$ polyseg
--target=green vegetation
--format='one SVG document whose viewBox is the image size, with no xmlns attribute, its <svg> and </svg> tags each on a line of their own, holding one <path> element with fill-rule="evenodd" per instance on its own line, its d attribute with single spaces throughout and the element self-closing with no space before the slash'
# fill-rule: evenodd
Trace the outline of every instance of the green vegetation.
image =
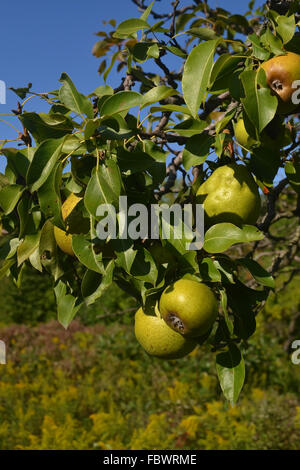
<svg viewBox="0 0 300 470">
<path fill-rule="evenodd" d="M 51 277 L 46 273 L 41 274 L 29 266 L 22 271 L 22 282 L 18 288 L 10 278 L 1 279 L 0 288 L 1 307 L 0 310 L 0 324 L 21 323 L 31 325 L 57 318 L 55 299 L 53 289 L 53 283 Z M 109 323 L 116 321 L 116 319 L 122 323 L 128 323 L 128 317 L 136 307 L 136 302 L 132 299 L 125 295 L 123 291 L 113 283 L 108 289 L 104 296 L 91 306 L 84 306 L 81 310 L 78 316 L 83 324 L 88 325 L 93 324 L 98 321 Z"/>
<path fill-rule="evenodd" d="M 0 367 L 0 449 L 253 449 L 300 449 L 300 367 L 291 363 L 291 350 L 286 350 L 286 341 L 296 339 L 299 328 L 291 329 L 291 320 L 300 307 L 299 277 L 294 277 L 286 290 L 271 295 L 263 311 L 257 317 L 257 331 L 243 351 L 248 372 L 245 387 L 236 406 L 229 405 L 222 396 L 209 346 L 197 348 L 187 357 L 174 361 L 164 361 L 148 356 L 134 338 L 134 311 L 117 316 L 118 321 L 113 322 L 113 316 L 102 318 L 107 309 L 118 312 L 132 308 L 126 294 L 114 286 L 106 293 L 101 302 L 85 310 L 88 327 L 75 320 L 66 331 L 56 320 L 31 327 L 41 319 L 54 317 L 53 300 L 48 294 L 47 279 L 34 272 L 26 272 L 23 277 L 28 288 L 23 290 L 18 304 L 25 309 L 27 325 L 13 325 L 18 317 L 13 308 L 13 298 L 17 298 L 17 289 L 5 280 L 1 287 L 1 311 L 5 312 L 5 303 L 9 306 L 8 324 L 0 329 L 0 337 L 8 346 L 8 365 Z M 39 305 L 40 313 L 37 318 L 34 309 Z M 0 319 L 3 325 L 4 317 L 3 312 Z"/>
<path fill-rule="evenodd" d="M 300 384 L 300 367 L 294 366 L 273 333 L 269 334 L 261 327 L 244 354 L 250 374 L 238 404 L 232 408 L 222 397 L 210 352 L 199 348 L 180 361 L 168 362 L 148 357 L 134 339 L 133 326 L 116 324 L 105 326 L 99 324 L 92 327 L 86 327 L 76 321 L 65 331 L 56 321 L 33 328 L 25 326 L 9 326 L 0 330 L 0 336 L 8 343 L 8 364 L 1 367 L 0 396 L 0 449 L 298 449 L 300 444 L 300 401 L 298 392 Z"/>
</svg>

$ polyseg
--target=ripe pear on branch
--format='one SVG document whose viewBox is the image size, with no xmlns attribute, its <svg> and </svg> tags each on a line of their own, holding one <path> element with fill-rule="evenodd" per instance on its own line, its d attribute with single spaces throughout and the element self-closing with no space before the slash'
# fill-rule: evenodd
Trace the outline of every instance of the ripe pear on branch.
<svg viewBox="0 0 300 470">
<path fill-rule="evenodd" d="M 71 256 L 75 256 L 72 246 L 72 234 L 87 233 L 89 229 L 89 220 L 83 217 L 81 211 L 78 210 L 77 206 L 82 199 L 82 198 L 73 193 L 71 193 L 65 201 L 62 206 L 62 218 L 66 225 L 66 232 L 58 227 L 54 226 L 54 234 L 57 244 L 62 251 L 67 254 Z"/>
<path fill-rule="evenodd" d="M 195 281 L 187 279 L 180 279 L 166 288 L 163 293 L 160 299 L 159 308 L 162 316 L 166 323 L 175 331 L 187 337 L 200 337 L 206 334 L 211 328 L 216 319 L 218 311 L 218 306 L 216 297 L 212 290 L 205 284 Z"/>
<path fill-rule="evenodd" d="M 266 74 L 267 82 L 269 86 L 277 96 L 279 102 L 278 109 L 278 114 L 290 114 L 294 112 L 299 105 L 299 104 L 293 102 L 293 97 L 299 84 L 295 83 L 300 80 L 300 55 L 288 51 L 287 54 L 274 57 L 271 59 L 263 63 L 261 67 L 262 67 Z"/>
<path fill-rule="evenodd" d="M 254 179 L 246 166 L 235 163 L 218 167 L 212 174 L 200 187 L 197 192 L 197 203 L 203 204 L 205 215 L 205 221 L 207 226 L 211 226 L 215 224 L 227 222 L 237 225 L 247 224 L 251 225 L 255 224 L 260 214 L 261 204 L 261 200 L 258 189 Z"/>
<path fill-rule="evenodd" d="M 197 342 L 191 338 L 185 338 L 185 337 L 168 326 L 161 316 L 158 308 L 155 309 L 156 315 L 154 316 L 145 314 L 145 313 L 141 307 L 135 314 L 135 335 L 137 340 L 148 354 L 163 359 L 178 359 L 183 357 L 193 351 L 197 344 Z"/>
</svg>

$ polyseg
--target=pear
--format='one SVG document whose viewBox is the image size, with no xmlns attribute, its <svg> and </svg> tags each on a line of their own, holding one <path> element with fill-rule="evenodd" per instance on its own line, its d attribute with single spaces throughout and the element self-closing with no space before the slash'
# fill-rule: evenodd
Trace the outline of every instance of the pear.
<svg viewBox="0 0 300 470">
<path fill-rule="evenodd" d="M 197 342 L 190 338 L 186 338 L 179 333 L 170 328 L 162 318 L 158 312 L 156 312 L 156 316 L 146 315 L 141 307 L 135 314 L 135 335 L 137 340 L 149 355 L 164 359 L 178 359 L 183 357 L 190 353 L 196 347 Z"/>
<path fill-rule="evenodd" d="M 292 102 L 292 96 L 295 92 L 297 88 L 293 88 L 293 83 L 298 80 L 300 80 L 300 55 L 288 51 L 286 55 L 277 56 L 265 62 L 261 66 L 264 70 L 266 72 L 267 82 L 269 86 L 277 96 L 279 101 L 278 110 L 278 114 L 290 114 L 300 105 Z"/>
<path fill-rule="evenodd" d="M 244 121 L 243 119 L 239 119 L 235 126 L 234 130 L 235 132 L 235 137 L 238 143 L 243 147 L 247 149 L 251 149 L 256 142 L 253 138 L 250 137 L 245 127 Z"/>
<path fill-rule="evenodd" d="M 216 319 L 218 311 L 218 307 L 217 300 L 212 290 L 204 284 L 199 282 L 187 279 L 181 279 L 172 284 L 165 289 L 160 299 L 159 308 L 163 318 L 170 328 L 186 337 L 200 337 L 206 334 L 211 328 Z"/>
<path fill-rule="evenodd" d="M 212 174 L 200 187 L 197 192 L 197 203 L 203 204 L 204 208 L 206 225 L 210 226 L 216 224 L 226 222 L 232 223 L 236 225 L 247 224 L 255 224 L 259 216 L 261 207 L 261 200 L 257 186 L 249 170 L 243 165 L 239 165 L 234 163 L 217 168 Z"/>
<path fill-rule="evenodd" d="M 76 210 L 76 206 L 83 199 L 72 192 L 65 201 L 62 206 L 62 217 L 66 224 L 66 232 L 58 227 L 54 226 L 54 234 L 57 244 L 62 251 L 71 256 L 75 256 L 72 246 L 72 234 L 77 233 L 87 233 L 89 229 L 89 220 L 83 217 L 81 213 Z"/>
<path fill-rule="evenodd" d="M 289 145 L 292 141 L 291 132 L 288 127 L 285 126 L 282 117 L 278 115 L 275 117 L 263 131 L 260 138 L 262 146 L 266 148 L 277 152 L 281 149 Z M 250 137 L 245 127 L 244 121 L 243 119 L 239 119 L 235 126 L 235 137 L 237 141 L 240 145 L 250 151 L 254 145 L 259 143 Z M 268 155 L 265 156 L 268 158 Z"/>
</svg>

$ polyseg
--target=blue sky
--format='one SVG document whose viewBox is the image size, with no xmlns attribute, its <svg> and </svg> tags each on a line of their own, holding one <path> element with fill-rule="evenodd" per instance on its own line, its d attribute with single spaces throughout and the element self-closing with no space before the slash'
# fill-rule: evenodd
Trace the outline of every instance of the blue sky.
<svg viewBox="0 0 300 470">
<path fill-rule="evenodd" d="M 98 38 L 93 34 L 104 28 L 102 21 L 115 18 L 118 23 L 128 18 L 141 16 L 136 7 L 130 0 L 91 0 L 84 2 L 77 0 L 59 0 L 46 1 L 28 0 L 24 2 L 19 1 L 6 1 L 1 4 L 1 24 L 0 33 L 1 55 L 1 67 L 0 80 L 4 81 L 8 87 L 12 86 L 16 88 L 26 86 L 30 81 L 33 85 L 32 90 L 36 92 L 43 92 L 55 89 L 60 86 L 58 80 L 62 72 L 68 73 L 80 91 L 87 94 L 104 82 L 97 72 L 100 61 L 93 56 L 91 52 L 93 46 Z M 231 0 L 210 0 L 209 5 L 222 7 L 235 13 L 243 14 L 248 8 L 248 0 L 242 0 L 238 2 Z M 12 108 L 16 107 L 17 97 L 12 91 L 7 90 L 7 105 L 0 105 L 0 113 L 10 113 Z M 16 132 L 0 121 L 0 139 L 17 137 Z M 167 11 L 172 0 L 156 0 L 155 9 L 159 11 Z M 28 102 L 27 111 L 33 110 L 38 111 L 45 110 L 36 98 Z M 108 79 L 108 83 L 116 87 L 120 80 L 113 71 Z M 193 0 L 181 0 L 180 6 L 191 4 Z M 3 170 L 4 157 L 0 155 L 0 169 Z"/>
</svg>

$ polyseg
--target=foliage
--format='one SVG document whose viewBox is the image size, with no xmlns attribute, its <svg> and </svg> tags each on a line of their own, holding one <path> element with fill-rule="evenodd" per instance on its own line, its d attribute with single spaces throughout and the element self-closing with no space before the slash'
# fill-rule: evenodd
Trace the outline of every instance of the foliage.
<svg viewBox="0 0 300 470">
<path fill-rule="evenodd" d="M 87 96 L 79 92 L 67 73 L 61 73 L 60 88 L 48 93 L 33 93 L 30 86 L 12 90 L 23 100 L 13 114 L 23 128 L 17 139 L 22 143 L 18 148 L 9 147 L 3 138 L 1 152 L 7 159 L 6 173 L 0 176 L 0 202 L 3 233 L 0 248 L 0 279 L 9 274 L 19 286 L 24 265 L 30 265 L 40 272 L 46 271 L 52 275 L 59 322 L 66 328 L 79 311 L 99 299 L 113 282 L 133 296 L 150 315 L 164 288 L 175 280 L 186 277 L 205 282 L 215 291 L 220 302 L 219 316 L 208 342 L 216 355 L 218 374 L 226 397 L 235 402 L 245 377 L 243 348 L 256 329 L 256 315 L 274 287 L 273 277 L 291 264 L 292 277 L 299 268 L 299 224 L 300 206 L 290 188 L 299 193 L 298 115 L 279 116 L 277 99 L 268 86 L 262 63 L 287 51 L 300 53 L 296 4 L 292 2 L 287 12 L 281 15 L 265 6 L 254 11 L 252 1 L 247 16 L 234 15 L 222 8 L 211 9 L 207 2 L 197 2 L 183 9 L 177 9 L 179 2 L 173 2 L 171 12 L 157 16 L 153 2 L 146 7 L 144 0 L 135 0 L 143 12 L 140 18 L 127 19 L 116 27 L 114 20 L 109 22 L 114 31 L 97 33 L 102 38 L 93 49 L 95 57 L 104 57 L 99 69 L 105 81 L 116 63 L 126 73 L 117 89 L 103 84 Z M 119 196 L 128 196 L 128 204 L 143 203 L 148 209 L 172 192 L 178 170 L 183 174 L 182 187 L 176 194 L 175 202 L 181 205 L 194 204 L 197 188 L 217 167 L 234 161 L 246 165 L 267 198 L 267 209 L 258 225 L 217 224 L 207 231 L 203 250 L 193 251 L 186 249 L 192 238 L 185 235 L 180 241 L 174 235 L 160 243 L 172 251 L 173 261 L 162 263 L 151 255 L 152 240 L 147 227 L 140 227 L 140 238 L 128 237 L 99 241 L 97 228 L 104 218 L 98 213 L 99 205 L 111 204 L 110 213 L 120 213 Z M 89 221 L 89 229 L 82 225 L 72 236 L 73 257 L 63 254 L 56 245 L 53 228 L 69 229 L 61 215 L 61 204 L 71 192 L 83 198 L 76 209 Z M 264 131 L 277 135 L 278 118 L 280 127 L 286 126 L 290 133 L 290 145 L 271 149 L 264 137 Z M 242 118 L 248 135 L 256 142 L 249 153 L 234 142 L 234 124 Z M 26 112 L 26 102 L 33 97 L 38 97 L 50 104 L 48 113 Z M 289 230 L 281 236 L 276 232 L 276 225 L 283 217 L 289 220 Z M 180 61 L 179 71 L 173 72 L 165 61 Z M 275 176 L 284 169 L 287 176 L 275 186 Z M 166 162 L 170 152 L 173 158 L 166 175 Z M 111 63 L 106 64 L 106 55 L 112 52 Z M 55 430 L 55 420 L 45 422 Z M 236 244 L 242 255 L 234 256 Z M 280 204 L 277 199 L 287 187 Z M 170 233 L 176 233 L 173 220 Z M 245 270 L 251 281 L 245 283 Z M 263 256 L 266 245 L 269 253 Z"/>
<path fill-rule="evenodd" d="M 0 392 L 0 449 L 52 450 L 59 449 L 179 449 L 235 449 L 298 449 L 300 442 L 300 404 L 298 391 L 300 384 L 299 366 L 292 365 L 289 354 L 285 353 L 276 338 L 261 327 L 244 354 L 247 367 L 250 372 L 243 395 L 236 406 L 232 407 L 222 398 L 212 358 L 208 348 L 199 348 L 182 360 L 169 362 L 151 358 L 144 353 L 135 341 L 132 326 L 121 326 L 117 323 L 109 326 L 97 325 L 86 327 L 74 320 L 66 332 L 56 321 L 34 327 L 10 325 L 0 330 L 0 336 L 8 346 L 8 364 L 1 367 Z M 265 316 L 265 326 L 269 322 Z"/>
<path fill-rule="evenodd" d="M 19 324 L 34 325 L 38 323 L 49 321 L 56 318 L 56 307 L 51 276 L 46 273 L 40 273 L 31 267 L 27 265 L 22 274 L 22 283 L 17 287 L 10 277 L 2 279 L 0 287 L 1 308 L 0 315 L 0 324 L 7 325 L 12 323 Z M 122 323 L 129 323 L 132 316 L 132 312 L 136 310 L 136 304 L 134 300 L 126 295 L 114 282 L 107 290 L 101 298 L 96 301 L 93 305 L 87 306 L 83 306 L 78 316 L 81 322 L 86 325 L 92 325 L 100 322 L 106 324 L 111 323 L 117 320 Z"/>
</svg>

